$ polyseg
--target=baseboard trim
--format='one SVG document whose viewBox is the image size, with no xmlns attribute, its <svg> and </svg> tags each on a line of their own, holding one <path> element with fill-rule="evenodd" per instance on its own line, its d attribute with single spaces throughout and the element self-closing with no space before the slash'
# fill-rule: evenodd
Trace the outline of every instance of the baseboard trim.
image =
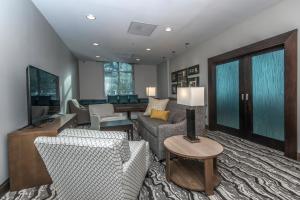
<svg viewBox="0 0 300 200">
<path fill-rule="evenodd" d="M 7 179 L 7 180 L 3 182 L 0 186 L 0 198 L 7 192 L 9 191 L 9 179 Z"/>
</svg>

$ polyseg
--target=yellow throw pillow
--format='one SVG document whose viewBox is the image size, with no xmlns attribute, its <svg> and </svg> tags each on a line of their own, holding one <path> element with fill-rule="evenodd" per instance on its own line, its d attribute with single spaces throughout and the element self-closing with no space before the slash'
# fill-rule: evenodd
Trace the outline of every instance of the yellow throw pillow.
<svg viewBox="0 0 300 200">
<path fill-rule="evenodd" d="M 162 99 L 164 100 L 157 99 L 150 97 L 149 96 L 149 101 L 148 105 L 144 114 L 146 116 L 150 116 L 151 114 L 151 110 L 153 109 L 157 110 L 161 110 L 163 111 L 165 110 L 167 105 L 169 101 L 169 99 Z"/>
<path fill-rule="evenodd" d="M 162 120 L 167 121 L 169 116 L 170 111 L 164 111 L 152 109 L 151 112 L 150 118 L 158 119 Z"/>
</svg>

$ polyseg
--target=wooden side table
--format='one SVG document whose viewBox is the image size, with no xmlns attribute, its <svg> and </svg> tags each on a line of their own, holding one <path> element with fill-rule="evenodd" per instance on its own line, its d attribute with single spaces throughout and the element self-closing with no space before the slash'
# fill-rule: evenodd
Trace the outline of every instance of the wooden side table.
<svg viewBox="0 0 300 200">
<path fill-rule="evenodd" d="M 195 191 L 205 191 L 209 195 L 213 195 L 213 191 L 216 186 L 219 185 L 220 181 L 221 180 L 217 170 L 217 156 L 223 152 L 223 146 L 217 142 L 208 138 L 203 137 L 199 137 L 200 141 L 199 143 L 191 143 L 185 140 L 182 135 L 178 135 L 167 138 L 164 142 L 164 145 L 166 149 L 166 177 L 168 181 L 171 181 L 180 186 L 187 189 Z M 177 157 L 171 160 L 171 155 L 175 155 Z"/>
</svg>

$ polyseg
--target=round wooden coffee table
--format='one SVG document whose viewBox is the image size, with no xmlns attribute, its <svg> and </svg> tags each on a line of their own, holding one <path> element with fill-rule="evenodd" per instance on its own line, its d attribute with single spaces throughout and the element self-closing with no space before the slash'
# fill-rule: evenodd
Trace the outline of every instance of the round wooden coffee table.
<svg viewBox="0 0 300 200">
<path fill-rule="evenodd" d="M 209 195 L 213 195 L 213 191 L 216 186 L 220 183 L 220 178 L 219 174 L 217 170 L 217 156 L 223 152 L 223 146 L 217 142 L 211 139 L 204 137 L 198 137 L 201 141 L 197 143 L 191 143 L 183 138 L 183 135 L 178 135 L 167 138 L 164 142 L 164 145 L 166 149 L 166 177 L 168 181 L 171 181 L 180 186 L 187 189 L 195 191 L 205 191 Z M 172 156 L 175 155 L 175 158 Z"/>
</svg>

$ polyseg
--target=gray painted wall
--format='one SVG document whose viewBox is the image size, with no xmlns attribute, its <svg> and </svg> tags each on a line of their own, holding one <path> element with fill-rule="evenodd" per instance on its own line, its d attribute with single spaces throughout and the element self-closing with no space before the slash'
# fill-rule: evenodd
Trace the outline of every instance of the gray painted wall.
<svg viewBox="0 0 300 200">
<path fill-rule="evenodd" d="M 105 99 L 104 81 L 103 64 L 102 62 L 86 61 L 79 61 L 79 75 L 80 95 L 80 99 Z M 157 65 L 134 65 L 135 89 L 136 94 L 141 98 L 146 97 L 145 90 L 147 86 L 157 86 Z"/>
<path fill-rule="evenodd" d="M 136 65 L 134 66 L 135 80 L 135 91 L 138 96 L 142 98 L 146 98 L 146 87 L 150 86 L 155 87 L 157 86 L 157 66 L 155 65 Z"/>
<path fill-rule="evenodd" d="M 66 100 L 73 97 L 77 97 L 78 90 L 77 83 L 78 74 L 77 67 L 77 60 L 72 55 L 45 19 L 29 0 L 1 0 L 0 13 L 0 67 L 1 71 L 0 76 L 0 92 L 1 96 L 0 101 L 0 121 L 1 125 L 0 132 L 0 184 L 8 178 L 7 145 L 7 134 L 10 132 L 27 125 L 27 107 L 26 84 L 26 67 L 30 64 L 43 69 L 47 71 L 60 76 L 60 90 L 62 98 L 62 111 L 64 111 Z"/>
<path fill-rule="evenodd" d="M 84 61 L 79 61 L 79 79 L 80 95 L 80 99 L 105 99 L 104 82 L 104 75 L 103 64 L 102 62 Z"/>
<path fill-rule="evenodd" d="M 157 66 L 157 86 L 158 84 L 157 91 L 157 97 L 160 98 L 168 98 L 169 96 L 168 92 L 169 88 L 168 79 L 165 77 L 168 77 L 169 72 L 168 71 L 167 61 L 162 63 Z"/>
<path fill-rule="evenodd" d="M 241 23 L 231 28 L 212 39 L 190 50 L 174 59 L 171 60 L 170 67 L 170 73 L 178 69 L 197 64 L 200 64 L 200 85 L 207 87 L 207 59 L 214 56 L 233 50 L 246 45 L 251 44 L 276 35 L 295 29 L 300 29 L 300 14 L 299 10 L 300 6 L 300 1 L 292 0 L 286 0 Z M 298 81 L 298 123 L 296 124 L 300 124 L 300 81 Z M 298 152 L 300 152 L 300 126 L 298 126 Z M 300 76 L 300 71 L 298 68 L 298 80 Z M 300 39 L 298 39 L 298 47 L 300 47 Z M 298 59 L 300 57 L 300 51 L 298 51 Z M 298 60 L 298 67 L 300 62 L 300 58 Z"/>
</svg>

